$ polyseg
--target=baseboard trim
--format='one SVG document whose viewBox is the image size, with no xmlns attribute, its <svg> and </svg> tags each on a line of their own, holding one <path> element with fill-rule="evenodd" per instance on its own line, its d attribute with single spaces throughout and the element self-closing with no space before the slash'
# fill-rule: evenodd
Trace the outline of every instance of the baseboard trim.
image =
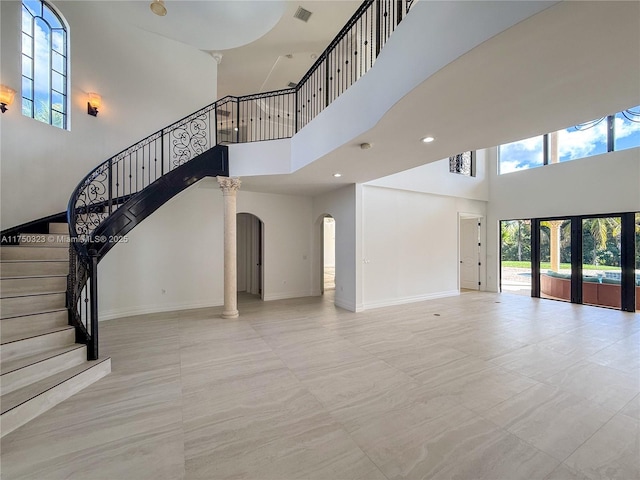
<svg viewBox="0 0 640 480">
<path fill-rule="evenodd" d="M 361 304 L 356 304 L 347 300 L 336 298 L 334 301 L 335 306 L 339 307 L 349 311 L 358 313 L 364 311 L 365 307 Z"/>
<path fill-rule="evenodd" d="M 375 302 L 364 303 L 364 310 L 393 306 L 430 300 L 460 295 L 460 290 L 451 290 L 449 291 L 437 292 L 428 294 L 406 297 L 402 297 L 394 299 Z"/>
<path fill-rule="evenodd" d="M 305 297 L 314 296 L 314 294 L 310 291 L 303 292 L 284 293 L 278 294 L 265 294 L 263 298 L 264 301 L 268 301 L 288 299 Z"/>
<path fill-rule="evenodd" d="M 106 321 L 120 318 L 147 314 L 169 312 L 175 311 L 214 307 L 219 307 L 223 305 L 223 299 L 222 299 L 210 302 L 204 302 L 184 303 L 164 305 L 159 305 L 143 306 L 120 310 L 111 310 L 99 313 L 99 321 Z"/>
</svg>

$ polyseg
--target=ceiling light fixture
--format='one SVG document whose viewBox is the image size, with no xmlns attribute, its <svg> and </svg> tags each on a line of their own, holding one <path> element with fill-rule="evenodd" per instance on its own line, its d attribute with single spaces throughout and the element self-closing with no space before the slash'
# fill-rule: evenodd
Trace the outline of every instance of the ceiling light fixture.
<svg viewBox="0 0 640 480">
<path fill-rule="evenodd" d="M 427 136 L 423 138 L 420 140 L 424 143 L 430 143 L 434 141 L 435 139 L 435 137 L 431 136 Z"/>
<path fill-rule="evenodd" d="M 340 173 L 335 173 L 332 175 L 336 178 L 338 178 L 342 176 L 342 174 Z"/>
<path fill-rule="evenodd" d="M 167 14 L 167 10 L 164 4 L 164 0 L 153 0 L 150 5 L 150 8 L 152 12 L 156 15 L 160 16 L 164 16 Z"/>
</svg>

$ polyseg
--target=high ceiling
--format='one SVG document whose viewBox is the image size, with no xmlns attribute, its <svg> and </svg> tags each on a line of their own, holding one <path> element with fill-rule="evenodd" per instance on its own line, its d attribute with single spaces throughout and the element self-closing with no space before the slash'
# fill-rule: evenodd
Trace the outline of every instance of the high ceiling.
<svg viewBox="0 0 640 480">
<path fill-rule="evenodd" d="M 489 147 L 590 120 L 640 103 L 640 2 L 561 2 L 491 38 L 430 77 L 394 105 L 374 128 L 291 175 L 243 177 L 243 188 L 258 191 L 314 195 L 351 183 L 361 183 L 447 157 L 460 151 Z M 156 32 L 176 39 L 191 16 L 197 23 L 212 15 L 218 23 L 227 16 L 215 14 L 216 9 L 237 7 L 235 14 L 247 16 L 238 22 L 222 21 L 221 31 L 238 31 L 236 46 L 217 40 L 209 29 L 191 29 L 193 38 L 180 40 L 204 50 L 222 52 L 222 60 L 218 70 L 218 96 L 250 94 L 286 88 L 288 83 L 298 81 L 359 6 L 360 2 L 351 0 L 197 1 L 165 0 L 169 13 L 161 21 L 175 16 L 182 26 L 172 31 Z M 139 25 L 153 31 L 148 22 L 157 22 L 143 1 L 144 18 Z M 293 17 L 299 6 L 313 13 L 306 23 Z M 418 141 L 427 132 L 436 134 L 438 140 L 427 147 Z M 115 2 L 126 8 L 140 7 L 140 2 Z M 370 150 L 359 150 L 358 145 L 364 141 L 374 145 Z M 339 180 L 331 176 L 336 170 L 344 174 Z M 131 10 L 131 21 L 137 21 Z"/>
<path fill-rule="evenodd" d="M 286 0 L 284 13 L 274 28 L 257 40 L 247 45 L 222 51 L 223 57 L 218 69 L 218 96 L 233 95 L 243 95 L 287 88 L 289 82 L 297 83 L 312 65 L 317 55 L 321 54 L 360 5 L 362 1 L 344 0 Z M 313 13 L 306 23 L 293 17 L 299 6 Z"/>
<path fill-rule="evenodd" d="M 140 28 L 214 54 L 223 54 L 218 70 L 218 98 L 228 95 L 243 95 L 287 88 L 289 82 L 297 82 L 310 67 L 360 5 L 361 1 L 347 0 L 163 0 L 167 10 L 166 16 L 156 16 L 149 9 L 149 0 L 128 0 L 108 2 L 96 2 L 95 7 L 113 18 L 123 20 Z M 293 17 L 299 6 L 312 13 L 306 22 Z"/>
<path fill-rule="evenodd" d="M 110 2 L 108 7 L 112 14 L 143 29 L 206 51 L 227 49 L 245 45 L 256 40 L 272 29 L 280 20 L 286 9 L 286 2 L 282 0 L 258 1 L 254 0 L 232 1 L 165 0 L 167 13 L 164 17 L 152 14 L 149 7 L 149 0 L 122 1 Z"/>
<path fill-rule="evenodd" d="M 394 105 L 373 128 L 290 175 L 243 177 L 243 189 L 314 196 L 350 183 L 361 183 L 442 159 L 465 150 L 486 148 L 552 131 L 601 117 L 640 104 L 640 2 L 561 2 L 493 37 L 454 61 L 423 82 Z M 427 133 L 436 136 L 436 141 L 430 144 L 419 142 Z M 372 149 L 361 150 L 359 146 L 363 142 L 372 143 Z M 338 171 L 343 175 L 338 180 L 331 175 Z"/>
</svg>

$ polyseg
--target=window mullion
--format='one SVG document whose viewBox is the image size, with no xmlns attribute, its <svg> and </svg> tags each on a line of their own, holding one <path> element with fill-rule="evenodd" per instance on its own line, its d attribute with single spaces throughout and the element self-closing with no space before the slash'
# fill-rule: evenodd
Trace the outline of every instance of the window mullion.
<svg viewBox="0 0 640 480">
<path fill-rule="evenodd" d="M 49 91 L 48 100 L 49 120 L 49 124 L 53 126 L 53 53 L 53 30 L 47 21 L 47 25 L 49 26 L 49 34 L 48 39 L 49 43 L 48 47 L 49 63 Z"/>
<path fill-rule="evenodd" d="M 607 118 L 607 152 L 611 152 L 614 151 L 615 145 L 615 115 L 609 115 Z"/>
</svg>

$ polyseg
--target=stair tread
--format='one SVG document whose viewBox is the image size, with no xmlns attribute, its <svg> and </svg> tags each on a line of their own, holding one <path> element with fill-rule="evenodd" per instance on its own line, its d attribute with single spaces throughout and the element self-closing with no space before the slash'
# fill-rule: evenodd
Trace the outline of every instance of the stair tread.
<svg viewBox="0 0 640 480">
<path fill-rule="evenodd" d="M 64 248 L 69 249 L 69 243 L 58 244 L 52 243 L 43 244 L 31 244 L 9 245 L 2 245 L 2 248 L 58 248 Z"/>
<path fill-rule="evenodd" d="M 52 262 L 59 263 L 68 263 L 68 260 L 56 259 L 1 259 L 0 263 L 13 263 L 11 264 L 18 263 L 48 263 Z M 5 248 L 4 246 L 1 248 Z"/>
<path fill-rule="evenodd" d="M 63 277 L 67 277 L 67 274 L 36 274 L 36 275 L 14 276 L 4 277 L 4 276 L 0 278 L 0 280 L 13 280 L 18 279 L 22 280 L 25 279 L 44 278 Z"/>
<path fill-rule="evenodd" d="M 9 317 L 12 319 L 20 318 L 21 317 L 25 317 L 25 319 L 25 320 L 29 320 L 26 317 L 32 317 L 30 316 L 40 315 L 44 313 L 55 313 L 63 311 L 67 312 L 67 309 L 63 307 L 55 309 L 49 310 L 45 312 L 40 312 L 21 315 L 19 315 L 15 317 Z M 0 320 L 0 326 L 2 320 L 7 320 L 4 318 Z"/>
<path fill-rule="evenodd" d="M 14 391 L 1 396 L 0 399 L 1 409 L 0 414 L 4 415 L 5 413 L 61 384 L 70 379 L 110 359 L 108 357 L 92 361 L 88 361 L 58 373 Z"/>
<path fill-rule="evenodd" d="M 29 313 L 14 314 L 10 316 L 3 316 L 0 318 L 0 322 L 4 320 L 17 318 L 22 317 L 27 317 L 32 315 L 36 315 L 57 312 L 64 308 L 64 306 L 60 306 L 56 307 L 42 310 L 27 312 Z M 8 297 L 11 298 L 26 298 L 24 297 Z M 64 292 L 59 293 L 54 294 L 59 295 Z M 2 300 L 7 300 L 6 298 Z"/>
<path fill-rule="evenodd" d="M 8 296 L 0 296 L 0 299 L 18 298 L 25 297 L 34 297 L 38 296 L 45 295 L 57 294 L 66 293 L 66 288 L 62 289 L 48 290 L 40 291 L 37 293 L 22 293 L 24 294 L 17 293 L 13 293 Z"/>
<path fill-rule="evenodd" d="M 2 375 L 13 372 L 20 369 L 43 361 L 74 350 L 84 348 L 86 345 L 74 343 L 66 346 L 49 349 L 27 357 L 24 357 L 9 361 L 3 362 L 0 370 Z"/>
<path fill-rule="evenodd" d="M 66 288 L 65 290 L 48 292 L 36 293 L 21 295 L 14 295 L 7 297 L 3 297 L 3 299 L 8 299 L 22 297 L 26 297 L 30 296 L 35 297 L 47 295 L 55 295 L 63 293 L 66 293 Z"/>
<path fill-rule="evenodd" d="M 32 333 L 25 333 L 11 336 L 7 338 L 2 338 L 1 343 L 3 345 L 36 337 L 50 334 L 75 328 L 69 325 L 64 325 L 66 326 L 62 326 L 39 331 Z"/>
</svg>

